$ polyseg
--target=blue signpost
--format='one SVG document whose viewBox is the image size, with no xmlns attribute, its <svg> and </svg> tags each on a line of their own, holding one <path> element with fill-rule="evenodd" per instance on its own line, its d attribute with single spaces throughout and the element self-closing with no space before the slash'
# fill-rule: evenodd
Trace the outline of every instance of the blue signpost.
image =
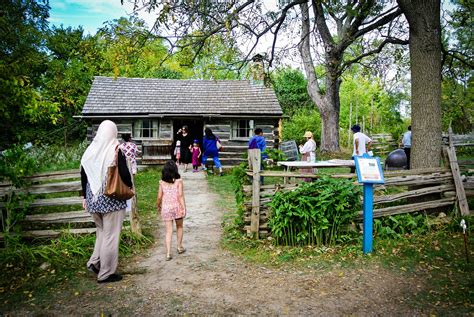
<svg viewBox="0 0 474 317">
<path fill-rule="evenodd" d="M 364 184 L 363 187 L 363 253 L 366 254 L 371 253 L 373 248 L 373 184 L 383 184 L 384 182 L 383 171 L 378 157 L 372 157 L 367 154 L 360 157 L 354 156 L 358 181 Z"/>
</svg>

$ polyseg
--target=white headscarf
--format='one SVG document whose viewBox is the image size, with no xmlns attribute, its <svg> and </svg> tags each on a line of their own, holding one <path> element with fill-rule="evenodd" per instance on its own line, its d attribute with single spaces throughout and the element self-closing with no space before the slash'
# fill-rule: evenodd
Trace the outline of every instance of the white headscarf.
<svg viewBox="0 0 474 317">
<path fill-rule="evenodd" d="M 103 193 L 106 180 L 108 167 L 112 164 L 115 158 L 115 148 L 119 143 L 117 139 L 117 128 L 115 123 L 109 120 L 106 120 L 101 123 L 93 140 L 84 153 L 81 160 L 81 164 L 87 176 L 94 198 Z"/>
</svg>

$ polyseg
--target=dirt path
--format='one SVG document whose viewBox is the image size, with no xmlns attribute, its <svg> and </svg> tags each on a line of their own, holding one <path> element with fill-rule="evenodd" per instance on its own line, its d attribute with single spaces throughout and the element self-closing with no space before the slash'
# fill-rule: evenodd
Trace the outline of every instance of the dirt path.
<svg viewBox="0 0 474 317">
<path fill-rule="evenodd" d="M 405 304 L 418 289 L 415 282 L 386 271 L 378 266 L 361 269 L 335 268 L 329 271 L 320 271 L 310 268 L 299 271 L 272 269 L 248 263 L 219 248 L 223 211 L 216 207 L 217 196 L 209 190 L 203 173 L 183 173 L 188 213 L 185 223 L 185 244 L 188 251 L 180 256 L 174 252 L 173 260 L 166 262 L 161 227 L 159 238 L 148 255 L 120 267 L 125 274 L 122 282 L 103 285 L 96 284 L 90 275 L 91 280 L 79 294 L 64 290 L 44 313 L 51 313 L 55 315 L 71 314 L 140 315 L 194 314 L 315 315 L 391 315 L 420 314 Z"/>
</svg>

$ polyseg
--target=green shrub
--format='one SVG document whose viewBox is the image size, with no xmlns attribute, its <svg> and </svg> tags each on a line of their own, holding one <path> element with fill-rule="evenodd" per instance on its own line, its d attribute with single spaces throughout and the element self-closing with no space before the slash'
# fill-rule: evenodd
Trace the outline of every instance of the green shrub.
<svg viewBox="0 0 474 317">
<path fill-rule="evenodd" d="M 407 234 L 421 234 L 426 233 L 429 229 L 427 219 L 425 215 L 421 213 L 414 213 L 410 214 L 396 215 L 385 217 L 378 219 L 374 219 L 374 234 L 379 237 L 386 238 L 393 238 L 397 239 Z"/>
<path fill-rule="evenodd" d="M 245 163 L 241 163 L 240 165 L 232 169 L 232 175 L 231 184 L 233 188 L 235 196 L 237 208 L 237 218 L 236 216 L 231 229 L 243 228 L 244 222 L 244 195 L 243 186 L 250 183 L 248 175 L 246 173 L 246 169 L 247 167 Z"/>
<path fill-rule="evenodd" d="M 360 188 L 347 180 L 324 177 L 311 183 L 304 183 L 295 190 L 277 193 L 270 204 L 272 211 L 269 223 L 272 235 L 277 244 L 292 245 L 333 245 L 348 238 L 348 229 L 361 207 L 359 199 Z"/>
<path fill-rule="evenodd" d="M 25 177 L 31 175 L 36 171 L 37 167 L 34 159 L 30 157 L 29 153 L 20 145 L 15 145 L 3 152 L 0 156 L 0 181 L 10 182 L 12 188 L 23 188 L 28 185 Z M 32 200 L 31 195 L 27 194 L 20 194 L 10 191 L 0 198 L 5 203 L 4 207 L 0 209 L 1 228 L 3 233 L 6 234 L 19 229 L 18 223 L 24 218 L 29 204 Z"/>
<path fill-rule="evenodd" d="M 37 162 L 39 171 L 52 171 L 72 169 L 79 169 L 81 158 L 88 145 L 87 140 L 82 141 L 84 142 L 66 147 L 58 145 L 42 145 L 33 147 L 30 152 L 29 156 Z"/>
<path fill-rule="evenodd" d="M 320 115 L 318 111 L 314 109 L 302 109 L 297 112 L 288 120 L 283 121 L 282 136 L 283 141 L 291 140 L 295 140 L 297 144 L 304 144 L 305 140 L 303 136 L 306 131 L 312 131 L 314 140 L 319 144 L 321 133 L 321 122 Z"/>
</svg>

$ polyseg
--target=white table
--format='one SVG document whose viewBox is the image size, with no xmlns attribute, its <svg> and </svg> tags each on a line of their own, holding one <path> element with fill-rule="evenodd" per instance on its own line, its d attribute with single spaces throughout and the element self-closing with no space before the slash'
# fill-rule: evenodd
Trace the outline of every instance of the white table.
<svg viewBox="0 0 474 317">
<path fill-rule="evenodd" d="M 277 166 L 283 166 L 288 173 L 291 169 L 299 168 L 297 169 L 304 168 L 321 168 L 344 167 L 355 167 L 355 164 L 353 160 L 346 160 L 332 159 L 334 160 L 322 161 L 311 162 L 303 161 L 281 161 L 277 162 Z M 284 184 L 288 184 L 288 177 L 284 177 Z"/>
<path fill-rule="evenodd" d="M 322 161 L 311 162 L 303 161 L 281 161 L 277 162 L 277 166 L 284 166 L 287 171 L 293 168 L 320 168 L 343 167 L 354 167 L 355 165 L 354 160 L 346 160 L 332 159 L 334 160 Z"/>
</svg>

